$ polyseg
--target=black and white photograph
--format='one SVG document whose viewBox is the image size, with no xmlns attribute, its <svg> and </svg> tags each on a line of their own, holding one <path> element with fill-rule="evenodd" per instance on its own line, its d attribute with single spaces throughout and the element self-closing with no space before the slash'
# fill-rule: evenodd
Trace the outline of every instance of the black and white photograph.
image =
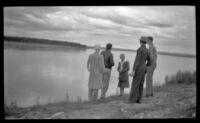
<svg viewBox="0 0 200 123">
<path fill-rule="evenodd" d="M 3 85 L 4 93 L 4 118 L 7 120 L 20 119 L 180 119 L 184 118 L 195 119 L 196 117 L 196 9 L 195 5 L 119 5 L 101 6 L 86 6 L 3 6 L 3 53 L 4 81 Z"/>
</svg>

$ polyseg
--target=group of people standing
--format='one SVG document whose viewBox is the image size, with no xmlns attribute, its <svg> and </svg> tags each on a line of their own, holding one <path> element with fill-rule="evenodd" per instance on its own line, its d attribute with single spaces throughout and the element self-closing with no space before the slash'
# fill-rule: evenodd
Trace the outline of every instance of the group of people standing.
<svg viewBox="0 0 200 123">
<path fill-rule="evenodd" d="M 150 37 L 146 37 L 142 36 L 140 39 L 140 46 L 137 50 L 137 52 L 132 71 L 131 73 L 128 73 L 129 69 L 130 69 L 129 64 L 129 62 L 125 60 L 125 54 L 120 54 L 120 58 L 121 60 L 118 65 L 117 69 L 119 73 L 119 78 L 118 86 L 120 89 L 120 96 L 123 96 L 124 92 L 124 88 L 129 88 L 129 76 L 133 77 L 130 94 L 129 97 L 129 103 L 141 103 L 141 101 L 143 93 L 143 88 L 145 77 L 146 74 L 146 97 L 153 96 L 153 74 L 155 69 L 157 65 L 157 52 L 156 48 L 153 43 L 153 37 L 149 36 Z M 89 76 L 89 80 L 88 85 L 89 89 L 88 96 L 89 101 L 96 102 L 98 98 L 98 91 L 101 90 L 101 95 L 100 99 L 103 100 L 105 99 L 107 90 L 108 90 L 112 67 L 114 66 L 113 54 L 111 53 L 112 47 L 112 43 L 111 45 L 110 43 L 106 45 L 106 49 L 100 53 L 101 48 L 99 44 L 94 46 L 95 52 L 89 55 L 89 57 L 87 63 L 87 68 L 90 73 Z M 146 42 L 149 46 L 149 49 L 146 48 Z"/>
</svg>

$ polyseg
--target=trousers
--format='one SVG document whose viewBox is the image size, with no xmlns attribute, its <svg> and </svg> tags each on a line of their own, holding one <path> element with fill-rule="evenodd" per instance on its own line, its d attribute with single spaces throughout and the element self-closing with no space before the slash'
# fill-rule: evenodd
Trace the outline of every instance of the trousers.
<svg viewBox="0 0 200 123">
<path fill-rule="evenodd" d="M 153 64 L 148 67 L 147 68 L 146 82 L 146 96 L 153 96 L 153 74 L 155 69 L 157 65 L 155 64 Z"/>
<path fill-rule="evenodd" d="M 103 86 L 101 90 L 101 98 L 105 98 L 107 90 L 108 90 L 110 78 L 111 76 L 111 69 L 107 68 L 106 67 L 103 75 L 103 78 L 102 83 L 103 81 Z"/>
<path fill-rule="evenodd" d="M 144 65 L 142 66 L 137 70 L 136 69 L 135 74 L 132 81 L 131 89 L 129 97 L 129 101 L 131 102 L 135 102 L 139 100 L 141 100 L 143 93 L 143 86 L 145 78 L 146 70 L 146 66 Z"/>
</svg>

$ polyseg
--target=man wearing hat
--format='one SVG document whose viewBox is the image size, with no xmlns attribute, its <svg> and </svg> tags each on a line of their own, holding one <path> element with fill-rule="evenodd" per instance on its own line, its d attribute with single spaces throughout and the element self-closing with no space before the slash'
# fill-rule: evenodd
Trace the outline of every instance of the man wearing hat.
<svg viewBox="0 0 200 123">
<path fill-rule="evenodd" d="M 148 38 L 147 36 L 148 41 L 147 44 L 149 45 L 150 61 L 150 63 L 146 66 L 148 66 L 147 69 L 146 84 L 146 97 L 153 96 L 153 74 L 155 69 L 157 65 L 157 52 L 156 48 L 153 43 L 153 37 L 149 36 Z"/>
<path fill-rule="evenodd" d="M 129 97 L 129 103 L 141 103 L 141 99 L 143 94 L 143 86 L 146 72 L 147 68 L 146 63 L 149 59 L 149 52 L 147 48 L 146 49 L 146 44 L 147 38 L 143 36 L 140 39 L 140 45 L 141 45 L 137 50 L 137 52 L 135 60 L 133 67 L 133 71 L 129 75 L 133 77 L 131 88 L 131 89 Z"/>
</svg>

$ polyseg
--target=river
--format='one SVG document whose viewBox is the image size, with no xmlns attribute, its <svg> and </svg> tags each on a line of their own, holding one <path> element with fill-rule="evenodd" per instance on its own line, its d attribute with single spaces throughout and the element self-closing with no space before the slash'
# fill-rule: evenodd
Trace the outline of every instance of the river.
<svg viewBox="0 0 200 123">
<path fill-rule="evenodd" d="M 88 80 L 89 74 L 86 68 L 87 58 L 88 60 L 88 55 L 94 52 L 94 49 L 80 50 L 72 50 L 74 49 L 60 51 L 48 50 L 26 50 L 8 49 L 4 48 L 4 95 L 6 103 L 9 103 L 14 100 L 17 100 L 17 105 L 21 107 L 25 107 L 35 105 L 37 101 L 36 101 L 38 96 L 40 105 L 45 103 L 65 100 L 66 93 L 68 93 L 70 101 L 76 101 L 78 96 L 82 98 L 82 100 L 87 100 L 88 86 Z M 160 85 L 164 84 L 164 79 L 166 75 L 174 74 L 179 70 L 186 71 L 184 70 L 195 71 L 196 69 L 196 58 L 177 57 L 173 56 L 162 55 L 158 55 L 158 64 L 154 74 L 154 85 Z M 130 68 L 132 69 L 136 53 L 129 51 L 112 51 L 114 58 L 115 65 L 112 70 L 110 84 L 109 89 L 106 95 L 115 94 L 117 90 L 118 78 L 117 66 L 119 61 L 119 55 L 124 52 L 126 60 L 128 60 L 130 64 Z M 128 93 L 130 88 L 126 88 L 125 92 Z M 132 80 L 130 77 L 130 86 Z"/>
</svg>

